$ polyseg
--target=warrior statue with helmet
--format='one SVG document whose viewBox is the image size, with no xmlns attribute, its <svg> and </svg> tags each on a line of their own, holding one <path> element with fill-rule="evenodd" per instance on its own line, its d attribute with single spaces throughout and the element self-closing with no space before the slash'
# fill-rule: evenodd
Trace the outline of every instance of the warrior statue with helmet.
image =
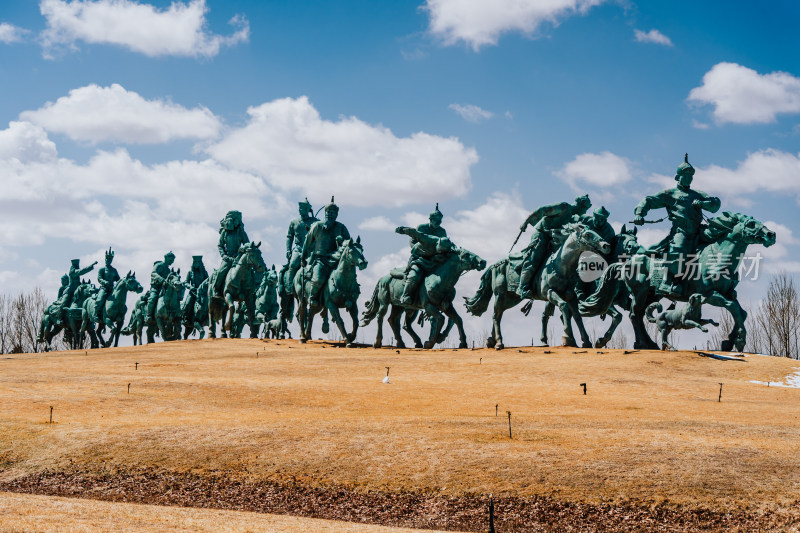
<svg viewBox="0 0 800 533">
<path fill-rule="evenodd" d="M 66 288 L 61 295 L 60 301 L 58 303 L 59 311 L 69 307 L 72 303 L 75 292 L 78 286 L 82 283 L 80 277 L 92 271 L 95 265 L 97 265 L 97 261 L 84 268 L 80 268 L 80 259 L 73 259 L 71 262 L 71 266 L 68 272 L 68 283 Z"/>
<path fill-rule="evenodd" d="M 683 289 L 677 278 L 680 262 L 687 260 L 689 255 L 696 253 L 699 244 L 698 239 L 704 228 L 703 222 L 704 218 L 703 210 L 713 213 L 717 212 L 722 204 L 719 198 L 710 196 L 703 192 L 691 189 L 695 169 L 688 161 L 688 152 L 682 164 L 677 168 L 675 179 L 678 183 L 677 187 L 669 188 L 651 196 L 647 196 L 634 210 L 635 217 L 633 221 L 637 226 L 649 222 L 644 219 L 651 209 L 665 208 L 672 227 L 667 237 L 648 251 L 653 252 L 664 253 L 667 267 L 657 291 L 663 296 L 672 297 L 682 297 Z"/>
<path fill-rule="evenodd" d="M 61 304 L 60 300 L 67 289 L 69 284 L 69 276 L 65 273 L 61 278 L 61 286 L 59 287 L 57 299 L 47 307 L 41 318 L 39 332 L 37 338 L 37 343 L 45 342 L 45 335 L 47 331 L 59 321 L 55 314 L 51 314 L 57 312 Z"/>
<path fill-rule="evenodd" d="M 400 302 L 405 305 L 411 302 L 422 280 L 438 266 L 442 261 L 435 247 L 424 246 L 411 234 L 405 232 L 403 227 L 396 229 L 396 232 L 410 235 L 411 253 L 406 270 L 403 292 Z M 447 238 L 447 232 L 442 226 L 443 216 L 437 203 L 434 211 L 429 214 L 429 223 L 420 224 L 417 228 L 417 232 L 439 238 Z"/>
<path fill-rule="evenodd" d="M 214 271 L 214 293 L 221 297 L 227 273 L 233 265 L 237 257 L 241 245 L 250 242 L 243 225 L 242 218 L 242 212 L 233 210 L 228 212 L 224 218 L 220 221 L 220 227 L 219 232 L 220 236 L 218 246 L 222 260 L 220 267 Z"/>
<path fill-rule="evenodd" d="M 98 269 L 98 277 L 99 291 L 95 298 L 96 302 L 95 308 L 97 316 L 92 318 L 95 323 L 103 324 L 103 316 L 105 304 L 115 285 L 121 278 L 115 267 L 111 266 L 115 254 L 110 247 L 105 253 L 105 266 Z"/>
<path fill-rule="evenodd" d="M 186 297 L 183 301 L 181 307 L 181 312 L 182 320 L 185 326 L 184 339 L 186 339 L 194 326 L 195 318 L 194 316 L 195 304 L 198 298 L 198 291 L 203 282 L 210 277 L 202 261 L 202 255 L 194 255 L 192 265 L 186 277 L 185 285 L 188 290 Z"/>
<path fill-rule="evenodd" d="M 299 213 L 299 217 L 292 220 L 289 225 L 286 240 L 286 256 L 289 274 L 288 275 L 289 284 L 291 285 L 297 271 L 301 267 L 302 251 L 306 236 L 314 223 L 320 221 L 314 215 L 312 207 L 307 198 L 305 200 L 298 203 Z"/>
<path fill-rule="evenodd" d="M 520 227 L 520 234 L 524 232 L 530 224 L 534 226 L 531 237 L 530 244 L 523 251 L 523 259 L 517 292 L 521 299 L 528 299 L 534 296 L 531 285 L 534 275 L 551 252 L 553 247 L 552 238 L 552 232 L 561 228 L 575 217 L 584 215 L 591 206 L 591 202 L 587 194 L 576 198 L 574 205 L 567 202 L 542 206 L 531 213 Z"/>
<path fill-rule="evenodd" d="M 585 225 L 594 231 L 606 242 L 613 244 L 616 234 L 608 219 L 610 213 L 603 205 L 593 211 L 591 215 L 588 214 L 574 217 L 574 220 Z"/>
<path fill-rule="evenodd" d="M 151 276 L 151 285 L 147 299 L 147 304 L 146 321 L 149 326 L 147 335 L 148 337 L 148 343 L 154 342 L 154 334 L 155 330 L 151 327 L 155 322 L 155 312 L 158 300 L 163 291 L 164 285 L 168 277 L 171 273 L 171 266 L 174 262 L 175 258 L 175 254 L 171 251 L 164 255 L 163 261 L 155 261 Z"/>
<path fill-rule="evenodd" d="M 305 238 L 301 254 L 302 263 L 310 269 L 311 273 L 310 289 L 306 296 L 311 306 L 320 308 L 320 291 L 338 262 L 337 250 L 340 242 L 351 239 L 349 232 L 343 223 L 337 221 L 339 209 L 332 195 L 330 203 L 324 207 L 324 220 L 315 222 L 310 228 Z M 342 239 L 337 242 L 337 238 Z"/>
</svg>

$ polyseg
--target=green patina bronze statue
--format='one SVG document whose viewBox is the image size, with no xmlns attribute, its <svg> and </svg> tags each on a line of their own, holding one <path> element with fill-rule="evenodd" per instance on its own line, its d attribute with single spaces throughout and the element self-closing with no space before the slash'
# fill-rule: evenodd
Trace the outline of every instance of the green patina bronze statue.
<svg viewBox="0 0 800 533">
<path fill-rule="evenodd" d="M 307 235 L 312 225 L 320 220 L 314 216 L 311 205 L 306 197 L 306 200 L 298 203 L 299 217 L 292 220 L 289 226 L 286 239 L 286 257 L 288 265 L 288 279 L 293 280 L 297 272 L 301 265 L 303 246 Z"/>
<path fill-rule="evenodd" d="M 337 221 L 339 209 L 331 196 L 331 202 L 324 207 L 324 220 L 316 222 L 310 227 L 302 248 L 301 257 L 303 264 L 308 265 L 311 273 L 311 278 L 307 293 L 305 297 L 311 306 L 321 308 L 320 291 L 338 262 L 336 254 L 338 249 L 337 238 L 341 238 L 342 242 L 351 238 L 349 232 L 343 223 Z"/>
<path fill-rule="evenodd" d="M 644 217 L 652 208 L 665 208 L 673 227 L 666 238 L 651 248 L 635 247 L 633 254 L 611 265 L 602 276 L 594 293 L 579 303 L 582 315 L 590 315 L 604 312 L 618 293 L 623 282 L 630 295 L 630 317 L 635 335 L 634 349 L 658 349 L 657 344 L 649 336 L 643 322 L 648 306 L 666 296 L 673 300 L 689 302 L 690 295 L 699 295 L 704 303 L 724 308 L 730 312 L 734 325 L 721 346 L 722 351 L 743 350 L 746 343 L 745 312 L 738 301 L 736 288 L 740 280 L 738 272 L 748 245 L 759 244 L 768 247 L 776 243 L 776 234 L 754 218 L 739 213 L 725 212 L 704 222 L 703 210 L 715 212 L 720 208 L 720 200 L 689 188 L 695 173 L 686 156 L 677 171 L 678 186 L 648 197 L 636 207 L 634 223 L 639 224 L 647 223 Z"/>
<path fill-rule="evenodd" d="M 576 215 L 573 221 L 579 222 L 596 232 L 606 242 L 613 243 L 616 235 L 612 226 L 608 222 L 609 212 L 603 205 L 593 211 L 592 215 Z"/>
<path fill-rule="evenodd" d="M 401 299 L 401 304 L 410 304 L 422 280 L 444 261 L 441 254 L 437 251 L 435 246 L 424 246 L 412 233 L 405 233 L 410 236 L 411 252 L 406 271 L 403 293 Z M 437 203 L 434 211 L 429 214 L 429 223 L 420 224 L 416 229 L 420 234 L 443 238 L 447 238 L 447 231 L 442 227 L 443 215 L 440 211 Z"/>
<path fill-rule="evenodd" d="M 170 251 L 164 257 L 163 261 L 155 261 L 151 276 L 151 286 L 148 295 L 147 301 L 146 322 L 148 326 L 147 331 L 147 343 L 155 342 L 156 320 L 155 314 L 159 298 L 164 292 L 166 281 L 172 272 L 171 267 L 175 260 L 175 254 Z"/>
<path fill-rule="evenodd" d="M 96 297 L 96 308 L 97 316 L 90 317 L 96 322 L 102 323 L 104 318 L 103 314 L 106 300 L 113 290 L 115 283 L 121 279 L 119 274 L 116 269 L 111 265 L 115 254 L 110 247 L 105 253 L 105 266 L 98 269 L 98 283 L 100 290 Z"/>
<path fill-rule="evenodd" d="M 566 224 L 572 221 L 574 216 L 583 216 L 592 204 L 587 194 L 576 198 L 574 205 L 565 202 L 543 206 L 532 212 L 523 223 L 520 228 L 520 233 L 524 232 L 529 225 L 533 225 L 530 243 L 523 251 L 523 258 L 520 276 L 520 280 L 517 292 L 521 299 L 529 299 L 534 297 L 534 293 L 531 283 L 534 275 L 538 270 L 547 256 L 553 251 L 552 232 L 559 230 Z"/>
<path fill-rule="evenodd" d="M 405 313 L 405 329 L 413 339 L 416 347 L 432 348 L 436 344 L 444 341 L 454 324 L 459 330 L 459 347 L 466 348 L 467 342 L 462 320 L 456 311 L 453 302 L 456 293 L 455 285 L 465 271 L 485 269 L 486 262 L 475 254 L 454 245 L 448 237 L 431 235 L 410 227 L 397 227 L 395 232 L 411 237 L 413 246 L 417 248 L 417 256 L 430 258 L 434 268 L 412 295 L 406 292 L 408 267 L 395 269 L 379 280 L 370 299 L 366 304 L 362 319 L 362 327 L 377 318 L 377 335 L 373 347 L 382 347 L 382 331 L 384 317 L 391 307 L 388 322 L 393 331 L 398 347 L 405 347 L 400 331 L 400 318 Z M 419 310 L 423 310 L 432 323 L 428 340 L 423 344 L 420 338 L 413 330 L 412 323 Z M 448 318 L 448 325 L 443 330 L 445 314 Z M 404 304 L 401 297 L 404 293 L 409 297 Z"/>
<path fill-rule="evenodd" d="M 220 221 L 219 238 L 218 248 L 223 262 L 217 270 L 218 274 L 215 278 L 216 282 L 213 288 L 217 296 L 222 297 L 223 284 L 227 274 L 233 265 L 239 252 L 241 245 L 250 242 L 243 225 L 241 212 L 233 210 L 228 212 L 224 218 Z"/>
<path fill-rule="evenodd" d="M 648 196 L 634 209 L 635 217 L 633 222 L 638 225 L 644 224 L 646 215 L 653 209 L 665 208 L 672 227 L 668 236 L 649 251 L 653 252 L 666 253 L 666 273 L 657 289 L 660 294 L 669 297 L 681 297 L 684 290 L 677 279 L 680 259 L 688 260 L 690 254 L 695 253 L 698 247 L 698 239 L 703 229 L 704 210 L 714 213 L 718 211 L 721 205 L 720 198 L 710 196 L 703 192 L 691 189 L 695 169 L 688 161 L 688 152 L 682 164 L 677 168 L 675 179 L 678 183 L 676 187 L 664 190 L 652 196 Z"/>
<path fill-rule="evenodd" d="M 187 339 L 191 332 L 196 329 L 196 324 L 199 319 L 202 323 L 204 317 L 195 317 L 195 309 L 198 298 L 201 292 L 200 286 L 207 287 L 203 283 L 210 277 L 202 261 L 202 255 L 194 255 L 192 265 L 190 270 L 187 274 L 184 284 L 187 290 L 186 296 L 181 305 L 181 313 L 184 330 L 183 339 Z M 200 328 L 200 334 L 202 339 L 204 332 Z"/>
</svg>

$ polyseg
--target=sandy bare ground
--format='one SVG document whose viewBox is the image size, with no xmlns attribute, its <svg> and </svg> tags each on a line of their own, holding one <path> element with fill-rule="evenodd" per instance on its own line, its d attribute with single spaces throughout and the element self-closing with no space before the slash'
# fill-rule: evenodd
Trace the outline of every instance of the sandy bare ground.
<svg viewBox="0 0 800 533">
<path fill-rule="evenodd" d="M 413 527 L 485 530 L 488 494 L 497 500 L 498 529 L 660 528 L 693 530 L 699 528 L 792 528 L 800 524 L 800 390 L 755 384 L 748 381 L 778 382 L 798 371 L 798 361 L 754 356 L 741 361 L 718 361 L 689 352 L 668 353 L 570 349 L 445 350 L 343 349 L 316 342 L 304 347 L 292 341 L 217 340 L 184 342 L 98 351 L 11 356 L 0 363 L 0 490 L 93 497 L 110 500 L 251 510 Z M 391 384 L 380 383 L 389 366 Z M 509 435 L 507 411 L 511 411 L 512 439 Z"/>
<path fill-rule="evenodd" d="M 0 493 L 0 523 L 3 532 L 80 533 L 91 533 L 107 531 L 147 531 L 153 533 L 243 533 L 248 532 L 299 533 L 312 531 L 322 533 L 411 533 L 418 530 L 396 528 L 257 513 L 122 503 L 114 503 L 92 500 L 8 493 Z"/>
</svg>

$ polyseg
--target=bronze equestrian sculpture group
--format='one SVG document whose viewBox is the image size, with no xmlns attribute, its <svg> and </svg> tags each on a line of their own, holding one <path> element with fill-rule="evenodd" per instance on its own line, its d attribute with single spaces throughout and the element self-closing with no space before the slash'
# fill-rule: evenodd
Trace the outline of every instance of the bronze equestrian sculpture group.
<svg viewBox="0 0 800 533">
<path fill-rule="evenodd" d="M 252 339 L 258 336 L 291 337 L 289 325 L 297 317 L 301 343 L 310 339 L 315 314 L 323 316 L 322 331 L 327 334 L 331 317 L 345 343 L 354 344 L 358 328 L 377 320 L 376 348 L 383 345 L 383 320 L 387 315 L 397 348 L 405 346 L 401 329 L 408 333 L 417 347 L 431 348 L 445 340 L 454 325 L 459 331 L 459 348 L 468 346 L 462 322 L 454 304 L 457 280 L 468 270 L 484 270 L 476 294 L 464 299 L 467 311 L 476 316 L 484 314 L 494 296 L 491 333 L 486 346 L 504 348 L 501 324 L 504 311 L 524 302 L 521 310 L 527 315 L 534 300 L 546 302 L 542 318 L 542 343 L 547 344 L 547 322 L 557 308 L 561 312 L 563 345 L 577 346 L 572 324 L 576 324 L 582 347 L 592 346 L 582 318 L 611 316 L 611 326 L 594 344 L 599 348 L 607 343 L 627 310 L 633 325 L 636 349 L 659 348 L 644 328 L 645 319 L 658 325 L 663 349 L 671 349 L 667 336 L 672 329 L 705 327 L 717 323 L 700 318 L 703 303 L 726 308 L 733 318 L 733 327 L 720 349 L 743 351 L 746 341 L 745 313 L 737 299 L 738 270 L 750 244 L 773 245 L 777 235 L 750 216 L 727 211 L 710 218 L 703 212 L 718 213 L 721 200 L 691 188 L 695 170 L 686 156 L 675 172 L 676 186 L 647 197 L 634 208 L 633 226 L 624 225 L 618 234 L 608 222 L 610 213 L 603 205 L 591 211 L 589 195 L 578 196 L 573 203 L 564 202 L 539 206 L 522 223 L 514 245 L 528 228 L 532 228 L 529 245 L 486 268 L 485 260 L 453 243 L 442 224 L 444 217 L 437 203 L 427 222 L 414 228 L 401 226 L 395 232 L 410 238 L 410 257 L 405 267 L 394 269 L 377 282 L 359 323 L 357 303 L 361 292 L 356 273 L 368 266 L 360 236 L 353 240 L 346 226 L 338 220 L 339 210 L 332 196 L 320 221 L 307 199 L 298 203 L 299 216 L 290 222 L 286 238 L 286 262 L 279 271 L 265 267 L 259 244 L 249 241 L 240 211 L 229 211 L 220 222 L 218 246 L 221 262 L 209 277 L 200 255 L 193 256 L 190 270 L 182 282 L 171 251 L 155 262 L 150 277 L 150 288 L 136 301 L 125 328 L 127 292 L 144 292 L 132 271 L 121 277 L 112 263 L 115 255 L 110 247 L 105 253 L 105 265 L 97 271 L 97 286 L 83 278 L 98 262 L 82 269 L 77 258 L 62 279 L 57 299 L 43 312 L 38 339 L 48 351 L 56 334 L 62 331 L 71 349 L 82 348 L 87 339 L 91 347 L 117 346 L 121 334 L 132 335 L 136 345 L 146 332 L 147 342 L 176 340 L 193 335 L 215 337 L 221 320 L 220 337 L 239 337 L 247 324 Z M 636 226 L 669 219 L 671 226 L 668 236 L 648 249 L 638 244 Z M 588 280 L 583 274 L 587 253 L 606 267 Z M 412 326 L 415 320 L 431 322 L 429 338 L 423 342 Z M 660 220 L 646 220 L 648 213 L 663 208 L 667 214 Z M 353 324 L 348 331 L 339 311 L 346 308 Z M 672 300 L 671 309 L 663 313 L 659 299 Z M 686 302 L 686 306 L 675 310 L 675 302 Z"/>
</svg>

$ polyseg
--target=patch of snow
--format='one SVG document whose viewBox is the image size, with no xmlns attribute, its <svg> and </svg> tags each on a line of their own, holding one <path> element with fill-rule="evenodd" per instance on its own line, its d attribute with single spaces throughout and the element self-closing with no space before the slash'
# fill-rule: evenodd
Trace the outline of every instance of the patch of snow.
<svg viewBox="0 0 800 533">
<path fill-rule="evenodd" d="M 786 377 L 784 382 L 778 382 L 750 381 L 750 383 L 761 384 L 771 386 L 793 388 L 800 388 L 800 367 L 797 367 L 795 373 L 787 376 Z"/>
</svg>

